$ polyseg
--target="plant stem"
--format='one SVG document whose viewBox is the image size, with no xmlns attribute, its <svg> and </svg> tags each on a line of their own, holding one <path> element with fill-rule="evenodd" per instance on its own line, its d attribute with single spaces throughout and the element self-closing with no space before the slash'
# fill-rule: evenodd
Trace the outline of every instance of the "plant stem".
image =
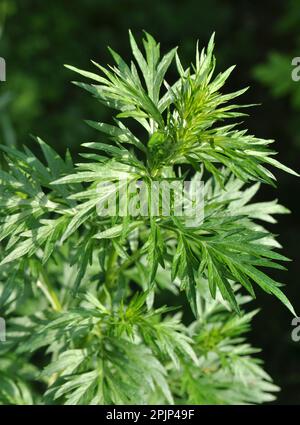
<svg viewBox="0 0 300 425">
<path fill-rule="evenodd" d="M 37 282 L 37 287 L 40 288 L 50 303 L 54 311 L 58 312 L 62 311 L 62 307 L 60 302 L 48 278 L 44 270 L 41 270 L 40 277 Z"/>
<path fill-rule="evenodd" d="M 105 275 L 105 284 L 107 288 L 113 288 L 115 285 L 117 276 L 116 269 L 116 263 L 115 265 L 118 256 L 117 252 L 113 246 L 111 249 L 111 251 L 108 259 L 106 272 Z"/>
</svg>

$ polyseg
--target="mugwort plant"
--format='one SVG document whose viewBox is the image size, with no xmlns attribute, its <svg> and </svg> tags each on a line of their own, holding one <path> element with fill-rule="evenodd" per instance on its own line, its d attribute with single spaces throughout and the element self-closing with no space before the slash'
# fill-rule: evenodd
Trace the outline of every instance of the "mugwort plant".
<svg viewBox="0 0 300 425">
<path fill-rule="evenodd" d="M 80 162 L 74 165 L 69 151 L 63 159 L 40 138 L 35 138 L 44 158 L 36 156 L 26 145 L 22 151 L 1 145 L 6 164 L 0 171 L 0 313 L 7 323 L 6 342 L 0 344 L 0 403 L 7 404 L 226 404 L 261 403 L 273 400 L 278 389 L 264 370 L 255 350 L 245 339 L 256 311 L 245 312 L 245 305 L 261 290 L 275 296 L 295 315 L 292 305 L 282 291 L 281 284 L 268 275 L 269 268 L 284 269 L 281 263 L 289 260 L 276 249 L 281 247 L 264 223 L 275 223 L 274 215 L 290 212 L 276 201 L 256 202 L 251 201 L 261 184 L 276 185 L 271 167 L 298 174 L 274 159 L 275 152 L 270 147 L 272 141 L 251 136 L 238 120 L 246 114 L 236 101 L 247 89 L 227 93 L 222 90 L 234 67 L 215 76 L 214 37 L 210 39 L 207 49 L 200 51 L 197 44 L 195 62 L 187 68 L 182 64 L 176 48 L 161 56 L 160 46 L 151 35 L 145 32 L 142 49 L 129 31 L 133 59 L 129 64 L 117 53 L 110 49 L 114 64 L 106 67 L 93 62 L 99 73 L 68 67 L 86 80 L 75 84 L 91 93 L 94 98 L 115 113 L 110 123 L 91 121 L 86 122 L 95 130 L 94 141 L 83 144 Z M 167 72 L 170 67 L 177 70 L 177 80 L 171 84 Z"/>
</svg>

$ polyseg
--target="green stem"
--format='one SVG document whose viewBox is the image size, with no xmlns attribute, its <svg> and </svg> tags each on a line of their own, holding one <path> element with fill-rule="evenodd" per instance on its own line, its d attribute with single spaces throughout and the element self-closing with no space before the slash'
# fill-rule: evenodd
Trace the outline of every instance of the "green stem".
<svg viewBox="0 0 300 425">
<path fill-rule="evenodd" d="M 44 270 L 41 270 L 40 276 L 37 282 L 37 285 L 42 291 L 50 303 L 54 311 L 60 312 L 62 310 L 62 306 Z"/>
<path fill-rule="evenodd" d="M 111 252 L 108 259 L 106 272 L 105 275 L 105 284 L 107 288 L 112 288 L 115 286 L 117 275 L 117 270 L 116 263 L 115 265 L 118 256 L 117 252 L 114 247 L 112 247 Z"/>
</svg>

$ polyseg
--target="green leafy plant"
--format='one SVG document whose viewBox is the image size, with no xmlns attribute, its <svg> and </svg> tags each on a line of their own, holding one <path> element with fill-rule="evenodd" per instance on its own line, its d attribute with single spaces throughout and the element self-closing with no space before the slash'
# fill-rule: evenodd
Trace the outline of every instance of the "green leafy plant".
<svg viewBox="0 0 300 425">
<path fill-rule="evenodd" d="M 0 259 L 0 314 L 7 319 L 7 342 L 0 344 L 0 402 L 15 404 L 49 403 L 68 404 L 147 404 L 166 403 L 223 404 L 260 403 L 272 400 L 277 389 L 255 356 L 256 350 L 244 340 L 255 312 L 245 312 L 244 305 L 254 298 L 257 287 L 277 297 L 294 314 L 293 307 L 280 288 L 281 284 L 266 274 L 265 268 L 285 269 L 279 262 L 289 260 L 275 250 L 280 247 L 273 234 L 263 227 L 262 222 L 275 223 L 273 215 L 289 212 L 276 202 L 250 203 L 262 182 L 274 185 L 275 177 L 267 167 L 271 165 L 291 173 L 297 174 L 278 162 L 269 146 L 272 141 L 257 138 L 238 128 L 238 122 L 222 123 L 243 116 L 241 106 L 230 102 L 244 93 L 245 89 L 224 95 L 220 92 L 233 67 L 215 77 L 214 37 L 201 53 L 197 46 L 195 63 L 185 70 L 175 49 L 161 57 L 159 44 L 145 32 L 144 55 L 130 32 L 130 42 L 134 59 L 129 66 L 115 51 L 109 49 L 116 64 L 105 68 L 96 63 L 101 75 L 69 67 L 93 83 L 74 83 L 87 90 L 103 104 L 117 111 L 113 124 L 89 121 L 100 141 L 84 143 L 83 162 L 74 165 L 70 153 L 63 159 L 40 138 L 36 138 L 44 158 L 36 156 L 25 146 L 23 151 L 2 145 L 6 164 L 0 172 Z M 102 216 L 97 209 L 98 204 L 118 195 L 114 191 L 99 191 L 99 183 L 124 181 L 138 184 L 143 181 L 149 188 L 154 181 L 177 180 L 203 181 L 204 221 L 192 226 L 183 217 L 159 215 L 140 216 L 122 215 Z M 176 64 L 179 77 L 172 85 L 167 82 L 166 73 L 171 64 Z M 191 311 L 184 314 L 185 295 Z"/>
</svg>

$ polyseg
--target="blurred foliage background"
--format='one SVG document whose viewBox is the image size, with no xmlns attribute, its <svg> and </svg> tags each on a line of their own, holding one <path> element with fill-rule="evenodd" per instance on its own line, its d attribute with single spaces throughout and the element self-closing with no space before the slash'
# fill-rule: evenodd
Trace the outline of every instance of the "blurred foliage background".
<svg viewBox="0 0 300 425">
<path fill-rule="evenodd" d="M 129 46 L 127 32 L 130 27 L 137 37 L 143 29 L 149 32 L 161 42 L 162 50 L 166 51 L 175 45 L 179 45 L 181 55 L 187 64 L 194 59 L 195 43 L 198 38 L 200 46 L 206 44 L 212 32 L 216 31 L 216 50 L 218 71 L 237 63 L 237 68 L 229 81 L 228 92 L 250 84 L 251 88 L 243 97 L 244 103 L 259 103 L 263 104 L 250 110 L 251 117 L 247 118 L 245 123 L 252 133 L 264 138 L 275 138 L 280 161 L 299 171 L 300 135 L 300 82 L 294 82 L 291 77 L 293 57 L 300 56 L 300 8 L 299 0 L 265 2 L 249 0 L 230 1 L 212 0 L 154 0 L 147 2 L 136 0 L 76 0 L 68 1 L 54 0 L 50 2 L 34 0 L 1 0 L 0 5 L 0 56 L 7 60 L 7 82 L 0 82 L 0 143 L 32 145 L 30 134 L 38 135 L 62 153 L 69 147 L 75 156 L 81 144 L 95 137 L 94 132 L 82 120 L 89 119 L 110 122 L 110 112 L 101 107 L 98 102 L 70 83 L 74 75 L 62 66 L 65 62 L 87 70 L 92 59 L 104 64 L 111 62 L 107 49 L 107 44 L 128 58 Z M 267 370 L 282 388 L 277 404 L 300 404 L 300 344 L 291 340 L 292 318 L 284 307 L 273 298 L 259 293 L 255 306 L 260 306 L 262 310 L 255 320 L 251 340 L 263 349 L 261 356 L 265 361 Z M 287 283 L 286 292 L 294 304 L 296 311 L 300 312 L 299 286 L 300 234 L 300 222 L 299 181 L 292 176 L 277 172 L 278 189 L 263 187 L 258 199 L 270 200 L 276 197 L 294 213 L 282 218 L 272 229 L 274 233 L 278 233 L 286 255 L 293 259 L 288 271 L 279 278 Z"/>
</svg>

